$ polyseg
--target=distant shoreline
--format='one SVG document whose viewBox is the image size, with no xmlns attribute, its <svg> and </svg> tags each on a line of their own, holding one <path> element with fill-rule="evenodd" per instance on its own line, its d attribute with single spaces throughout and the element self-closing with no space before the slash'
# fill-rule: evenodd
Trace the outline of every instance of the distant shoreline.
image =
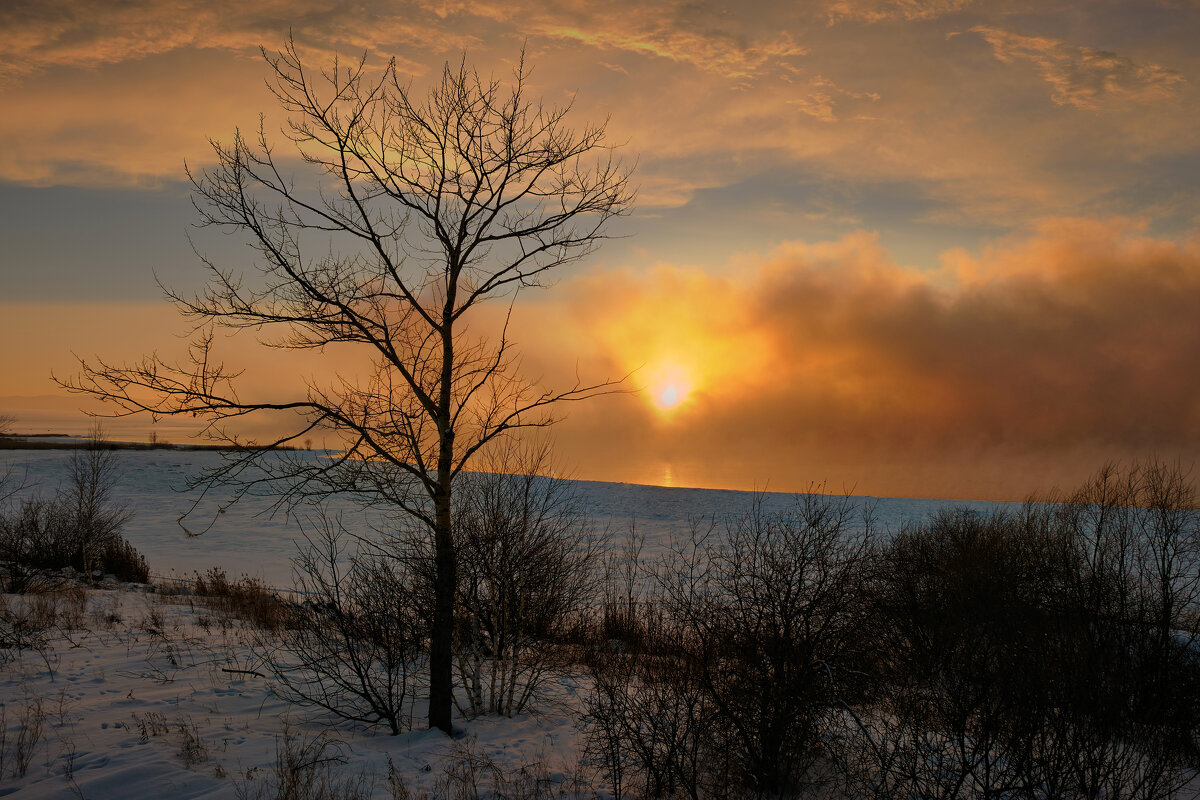
<svg viewBox="0 0 1200 800">
<path fill-rule="evenodd" d="M 14 434 L 7 436 L 0 436 L 0 450 L 75 450 L 88 441 L 86 436 L 50 433 L 40 434 Z M 235 451 L 242 448 L 226 444 L 176 444 L 164 442 L 149 443 L 131 442 L 104 441 L 104 449 L 146 451 L 155 450 L 189 452 L 204 451 Z M 40 439 L 69 439 L 73 441 L 36 441 Z M 283 450 L 295 450 L 296 448 L 283 446 L 274 449 Z"/>
</svg>

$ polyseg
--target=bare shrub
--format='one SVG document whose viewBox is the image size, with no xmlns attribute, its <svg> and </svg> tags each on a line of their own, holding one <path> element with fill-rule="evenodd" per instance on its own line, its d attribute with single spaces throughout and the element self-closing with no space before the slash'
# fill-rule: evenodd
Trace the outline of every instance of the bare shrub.
<svg viewBox="0 0 1200 800">
<path fill-rule="evenodd" d="M 641 557 L 646 537 L 638 532 L 635 523 L 631 523 L 621 546 L 609 550 L 604 557 L 602 584 L 602 605 L 596 633 L 602 647 L 638 651 L 646 645 L 644 585 L 649 573 Z"/>
<path fill-rule="evenodd" d="M 52 634 L 69 632 L 83 627 L 83 611 L 87 602 L 86 594 L 80 588 L 64 585 L 53 590 L 12 598 L 0 596 L 0 658 L 7 658 L 22 650 L 31 650 L 40 653 L 50 669 L 50 643 Z"/>
<path fill-rule="evenodd" d="M 73 522 L 69 508 L 63 503 L 35 496 L 22 500 L 0 517 L 0 559 L 7 563 L 5 592 L 18 594 L 46 591 L 62 586 L 66 580 L 61 568 L 69 565 L 72 548 Z"/>
<path fill-rule="evenodd" d="M 165 618 L 161 609 L 151 606 L 147 610 L 138 626 L 141 630 L 154 636 L 162 636 L 165 632 Z"/>
<path fill-rule="evenodd" d="M 112 575 L 121 581 L 143 584 L 149 582 L 149 566 L 143 555 L 123 537 L 109 542 L 98 550 L 98 560 L 100 572 Z"/>
<path fill-rule="evenodd" d="M 84 588 L 78 585 L 68 585 L 49 595 L 54 599 L 56 624 L 63 631 L 80 630 L 85 627 L 85 616 L 89 603 L 88 593 Z"/>
<path fill-rule="evenodd" d="M 147 742 L 152 738 L 165 735 L 169 732 L 169 726 L 164 716 L 160 712 L 149 711 L 142 715 L 135 713 L 131 715 L 141 741 Z"/>
<path fill-rule="evenodd" d="M 869 512 L 856 529 L 858 508 L 852 499 L 811 494 L 799 496 L 788 511 L 768 515 L 758 499 L 748 512 L 721 525 L 697 523 L 657 572 L 657 594 L 630 618 L 634 605 L 625 604 L 623 627 L 640 631 L 637 649 L 601 652 L 592 665 L 596 691 L 589 705 L 592 752 L 600 757 L 612 785 L 646 796 L 704 796 L 800 793 L 820 779 L 814 766 L 824 754 L 827 737 L 840 722 L 840 711 L 854 691 L 864 649 L 862 596 L 871 530 Z"/>
<path fill-rule="evenodd" d="M 64 567 L 89 577 L 95 572 L 115 575 L 119 580 L 145 583 L 148 579 L 149 570 L 144 558 L 120 534 L 131 515 L 114 497 L 119 468 L 118 456 L 103 439 L 103 432 L 97 426 L 82 448 L 73 451 L 69 464 L 67 481 L 52 500 L 34 495 L 0 513 L 0 559 L 8 563 L 7 591 L 19 593 L 57 587 L 64 582 Z"/>
<path fill-rule="evenodd" d="M 536 700 L 549 673 L 567 664 L 561 643 L 596 595 L 598 554 L 604 542 L 585 522 L 581 503 L 571 482 L 554 476 L 550 449 L 544 442 L 526 446 L 506 441 L 487 461 L 488 471 L 461 476 L 456 508 L 459 572 L 457 600 L 459 623 L 454 664 L 466 697 L 464 713 L 497 713 L 510 716 L 524 712 Z"/>
<path fill-rule="evenodd" d="M 26 696 L 18 711 L 16 735 L 14 739 L 9 740 L 7 726 L 4 726 L 4 736 L 0 741 L 0 764 L 6 765 L 12 778 L 23 778 L 27 772 L 37 748 L 44 738 L 46 715 L 43 699 L 39 696 Z M 4 723 L 6 715 L 0 717 L 0 723 Z"/>
<path fill-rule="evenodd" d="M 352 540 L 339 520 L 322 516 L 294 562 L 298 588 L 306 599 L 289 610 L 285 626 L 274 639 L 263 639 L 265 657 L 282 697 L 342 719 L 386 727 L 395 736 L 410 723 L 414 684 L 413 671 L 423 650 L 428 622 L 413 609 L 411 581 L 396 560 L 348 549 Z"/>
<path fill-rule="evenodd" d="M 719 536 L 715 528 L 694 527 L 692 538 L 679 546 L 662 579 L 667 612 L 680 628 L 679 643 L 682 657 L 694 666 L 700 686 L 716 710 L 714 727 L 722 728 L 744 784 L 758 792 L 795 792 L 816 779 L 811 766 L 824 751 L 823 740 L 852 687 L 863 650 L 869 646 L 862 634 L 862 591 L 871 534 L 870 509 L 860 509 L 852 498 L 811 493 L 798 496 L 789 510 L 769 515 L 757 500 L 747 513 L 730 521 Z"/>
<path fill-rule="evenodd" d="M 11 599 L 6 597 L 0 598 L 0 649 L 10 653 L 22 650 L 35 650 L 45 654 L 51 632 L 58 632 L 69 636 L 69 631 L 80 630 L 84 625 L 84 612 L 88 601 L 86 593 L 78 586 L 64 585 L 55 589 Z"/>
<path fill-rule="evenodd" d="M 177 724 L 177 728 L 179 736 L 179 748 L 177 753 L 186 767 L 191 768 L 208 761 L 210 757 L 208 748 L 197 726 L 193 720 L 181 717 Z"/>
<path fill-rule="evenodd" d="M 688 662 L 676 653 L 649 653 L 644 650 L 632 653 L 596 652 L 591 665 L 594 689 L 587 702 L 588 735 L 585 750 L 605 775 L 616 800 L 626 797 L 702 797 L 708 789 L 714 797 L 729 788 L 727 757 L 716 745 L 720 738 L 710 725 L 717 713 Z"/>
</svg>

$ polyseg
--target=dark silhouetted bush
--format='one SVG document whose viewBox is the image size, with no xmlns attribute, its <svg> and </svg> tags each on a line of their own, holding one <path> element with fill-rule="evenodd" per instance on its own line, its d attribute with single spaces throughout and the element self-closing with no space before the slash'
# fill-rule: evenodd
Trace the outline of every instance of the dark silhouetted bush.
<svg viewBox="0 0 1200 800">
<path fill-rule="evenodd" d="M 114 496 L 118 475 L 118 453 L 108 448 L 98 427 L 83 447 L 74 451 L 70 457 L 67 481 L 52 499 L 36 496 L 25 498 L 0 512 L 0 559 L 8 563 L 8 591 L 22 592 L 59 584 L 63 579 L 62 570 L 68 566 L 89 579 L 96 573 L 113 575 L 120 581 L 147 582 L 149 573 L 145 559 L 120 534 L 132 514 Z"/>
<path fill-rule="evenodd" d="M 880 555 L 873 589 L 879 649 L 879 693 L 874 703 L 861 709 L 843 753 L 854 792 L 870 797 L 1074 799 L 1145 800 L 1171 797 L 1200 771 L 1200 658 L 1195 648 L 1197 612 L 1200 608 L 1200 517 L 1193 492 L 1179 469 L 1154 464 L 1104 469 L 1082 489 L 1063 498 L 1030 503 L 1020 513 L 951 511 L 900 533 Z"/>
<path fill-rule="evenodd" d="M 793 795 L 825 781 L 826 740 L 840 722 L 842 708 L 858 688 L 860 665 L 870 644 L 863 635 L 862 587 L 872 527 L 858 525 L 856 501 L 811 494 L 799 496 L 789 511 L 768 515 L 757 502 L 748 513 L 723 525 L 698 525 L 658 570 L 656 599 L 651 599 L 636 626 L 646 633 L 639 650 L 598 658 L 593 666 L 597 688 L 588 711 L 595 724 L 592 745 L 612 779 L 618 779 L 646 796 Z"/>
</svg>

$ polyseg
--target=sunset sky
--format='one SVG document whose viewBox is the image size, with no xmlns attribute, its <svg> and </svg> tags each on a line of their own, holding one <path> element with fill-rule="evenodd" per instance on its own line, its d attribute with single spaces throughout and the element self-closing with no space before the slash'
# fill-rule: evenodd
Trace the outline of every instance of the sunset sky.
<svg viewBox="0 0 1200 800">
<path fill-rule="evenodd" d="M 725 488 L 805 489 L 814 482 L 880 496 L 1020 498 L 1033 490 L 1075 484 L 1107 459 L 1162 457 L 1196 463 L 1200 446 L 1200 1 L 819 0 L 729 5 L 671 2 L 317 2 L 15 0 L 0 6 L 0 410 L 18 417 L 18 430 L 83 430 L 89 423 L 49 378 L 74 372 L 72 352 L 119 361 L 181 350 L 184 326 L 155 283 L 195 289 L 202 275 L 187 236 L 195 220 L 183 163 L 200 170 L 213 161 L 207 138 L 224 139 L 265 117 L 270 132 L 285 121 L 267 91 L 259 45 L 278 49 L 289 33 L 312 59 L 369 51 L 375 65 L 392 55 L 419 88 L 464 52 L 482 73 L 505 76 L 523 45 L 533 66 L 532 90 L 553 104 L 574 100 L 574 123 L 602 122 L 636 168 L 637 205 L 596 255 L 564 272 L 553 288 L 518 300 L 514 328 L 528 375 L 550 384 L 626 374 L 641 391 L 571 406 L 555 434 L 561 459 L 578 478 Z M 253 385 L 285 391 L 297 373 L 269 354 L 245 346 L 231 357 Z M 250 265 L 242 242 L 203 231 L 198 245 L 224 263 Z M 116 427 L 143 437 L 151 428 L 142 420 Z"/>
</svg>

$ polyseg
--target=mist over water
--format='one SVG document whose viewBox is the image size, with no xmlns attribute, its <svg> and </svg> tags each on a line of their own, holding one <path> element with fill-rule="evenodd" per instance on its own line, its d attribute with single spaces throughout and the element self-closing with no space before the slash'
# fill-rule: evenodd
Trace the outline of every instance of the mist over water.
<svg viewBox="0 0 1200 800">
<path fill-rule="evenodd" d="M 244 574 L 259 578 L 273 586 L 288 587 L 293 584 L 291 560 L 313 510 L 300 507 L 291 518 L 281 512 L 271 513 L 272 498 L 248 496 L 232 504 L 226 489 L 211 489 L 206 496 L 187 488 L 188 480 L 221 462 L 217 452 L 155 450 L 151 451 L 117 451 L 120 478 L 114 494 L 135 513 L 125 530 L 125 537 L 148 559 L 152 576 L 187 576 L 216 566 L 233 578 Z M 788 508 L 796 498 L 792 493 L 680 488 L 573 480 L 587 514 L 597 530 L 609 530 L 615 545 L 622 543 L 632 524 L 645 540 L 644 556 L 666 547 L 673 536 L 685 535 L 693 522 L 721 521 L 746 512 L 757 497 L 767 513 Z M 873 509 L 873 524 L 884 533 L 918 521 L 944 507 L 965 507 L 984 511 L 1017 505 L 1012 503 L 854 496 L 858 510 Z M 65 479 L 70 451 L 16 451 L 0 452 L 0 469 L 12 464 L 16 479 L 27 484 L 26 492 L 52 496 Z M 378 512 L 364 511 L 351 502 L 332 500 L 331 510 L 340 511 L 347 528 L 369 536 L 373 527 L 387 529 L 388 521 Z M 862 513 L 855 514 L 855 524 L 861 524 Z"/>
</svg>

